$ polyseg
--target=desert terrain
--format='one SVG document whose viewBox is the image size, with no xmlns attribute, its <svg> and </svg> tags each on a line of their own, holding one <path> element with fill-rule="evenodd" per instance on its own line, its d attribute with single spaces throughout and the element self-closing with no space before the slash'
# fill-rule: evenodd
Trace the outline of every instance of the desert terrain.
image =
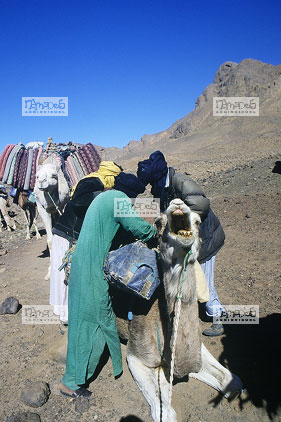
<svg viewBox="0 0 281 422">
<path fill-rule="evenodd" d="M 200 178 L 200 172 L 190 175 L 202 185 L 211 202 L 212 207 L 222 222 L 226 235 L 225 245 L 217 255 L 215 274 L 215 282 L 222 304 L 254 304 L 260 306 L 260 325 L 227 325 L 223 336 L 212 338 L 203 337 L 205 344 L 219 361 L 233 372 L 240 376 L 247 391 L 241 397 L 229 402 L 208 386 L 195 380 L 176 384 L 173 389 L 173 403 L 181 422 L 245 421 L 255 422 L 260 421 L 281 420 L 280 407 L 280 330 L 281 268 L 280 264 L 281 234 L 280 214 L 281 204 L 281 175 L 272 171 L 280 157 L 274 150 L 266 156 L 251 158 L 226 170 L 217 165 L 210 175 Z M 54 325 L 23 325 L 21 309 L 16 315 L 0 315 L 1 355 L 0 420 L 4 422 L 12 415 L 21 412 L 37 413 L 44 422 L 58 421 L 147 422 L 151 420 L 148 406 L 129 373 L 124 359 L 124 373 L 118 380 L 113 378 L 110 360 L 106 360 L 89 387 L 93 394 L 89 407 L 81 405 L 77 407 L 72 400 L 59 395 L 58 386 L 64 370 L 64 364 L 52 360 L 49 349 L 67 336 L 67 329 Z M 0 301 L 13 295 L 22 304 L 48 304 L 49 282 L 44 280 L 49 260 L 46 250 L 46 236 L 42 230 L 42 240 L 25 240 L 25 231 L 21 211 L 13 205 L 16 214 L 17 230 L 11 233 L 4 230 L 0 235 L 1 250 L 6 249 L 8 254 L 0 257 Z M 21 396 L 26 380 L 43 381 L 49 384 L 51 393 L 48 401 L 42 407 L 32 408 L 23 403 Z M 211 324 L 201 321 L 202 330 Z"/>
</svg>

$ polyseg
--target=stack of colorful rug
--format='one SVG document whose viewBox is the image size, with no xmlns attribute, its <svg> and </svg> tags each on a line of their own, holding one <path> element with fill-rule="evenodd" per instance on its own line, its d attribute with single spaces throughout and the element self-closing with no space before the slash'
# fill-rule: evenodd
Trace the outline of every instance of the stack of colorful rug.
<svg viewBox="0 0 281 422">
<path fill-rule="evenodd" d="M 0 181 L 5 184 L 10 185 L 21 190 L 34 190 L 35 178 L 38 165 L 42 164 L 50 154 L 55 155 L 60 165 L 71 188 L 83 177 L 88 174 L 98 170 L 101 159 L 99 154 L 94 146 L 90 143 L 77 146 L 71 143 L 67 144 L 52 144 L 52 148 L 46 149 L 33 143 L 25 147 L 22 143 L 16 144 L 11 144 L 6 146 L 0 157 Z"/>
</svg>

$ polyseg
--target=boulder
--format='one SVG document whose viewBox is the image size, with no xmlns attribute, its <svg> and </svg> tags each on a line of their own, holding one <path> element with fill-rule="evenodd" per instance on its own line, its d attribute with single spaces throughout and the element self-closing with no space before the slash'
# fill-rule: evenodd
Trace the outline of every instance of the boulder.
<svg viewBox="0 0 281 422">
<path fill-rule="evenodd" d="M 12 415 L 6 419 L 6 422 L 41 422 L 41 420 L 40 415 L 36 414 L 37 413 L 25 412 L 19 412 L 17 413 Z"/>
<path fill-rule="evenodd" d="M 16 314 L 20 308 L 19 300 L 14 297 L 7 297 L 3 302 L 0 307 L 0 315 L 7 314 Z"/>
<path fill-rule="evenodd" d="M 50 395 L 50 390 L 49 386 L 46 382 L 40 381 L 27 380 L 24 386 L 24 388 L 21 395 L 21 400 L 27 405 L 31 407 L 40 407 L 46 403 Z"/>
</svg>

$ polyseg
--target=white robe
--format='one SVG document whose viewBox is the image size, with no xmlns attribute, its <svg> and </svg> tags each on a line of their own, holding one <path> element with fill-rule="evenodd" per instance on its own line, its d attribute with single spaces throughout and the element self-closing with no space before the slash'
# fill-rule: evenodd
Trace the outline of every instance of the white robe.
<svg viewBox="0 0 281 422">
<path fill-rule="evenodd" d="M 50 263 L 51 267 L 50 272 L 50 304 L 54 306 L 54 314 L 59 315 L 60 319 L 63 323 L 68 323 L 68 286 L 64 285 L 65 273 L 64 269 L 60 271 L 58 269 L 61 264 L 66 251 L 69 247 L 69 241 L 64 238 L 54 234 L 53 236 L 51 252 Z"/>
</svg>

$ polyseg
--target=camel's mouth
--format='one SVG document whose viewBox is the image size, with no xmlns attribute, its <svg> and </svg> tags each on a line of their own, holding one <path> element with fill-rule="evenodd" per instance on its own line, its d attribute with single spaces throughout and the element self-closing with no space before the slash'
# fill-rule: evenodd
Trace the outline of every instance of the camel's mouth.
<svg viewBox="0 0 281 422">
<path fill-rule="evenodd" d="M 42 185 L 38 185 L 39 190 L 42 191 L 46 191 L 48 189 L 48 185 L 46 184 L 40 184 Z"/>
<path fill-rule="evenodd" d="M 191 229 L 189 218 L 189 215 L 178 208 L 175 211 L 170 214 L 170 234 L 179 236 L 183 238 L 188 239 L 192 238 L 193 234 L 193 232 Z"/>
</svg>

